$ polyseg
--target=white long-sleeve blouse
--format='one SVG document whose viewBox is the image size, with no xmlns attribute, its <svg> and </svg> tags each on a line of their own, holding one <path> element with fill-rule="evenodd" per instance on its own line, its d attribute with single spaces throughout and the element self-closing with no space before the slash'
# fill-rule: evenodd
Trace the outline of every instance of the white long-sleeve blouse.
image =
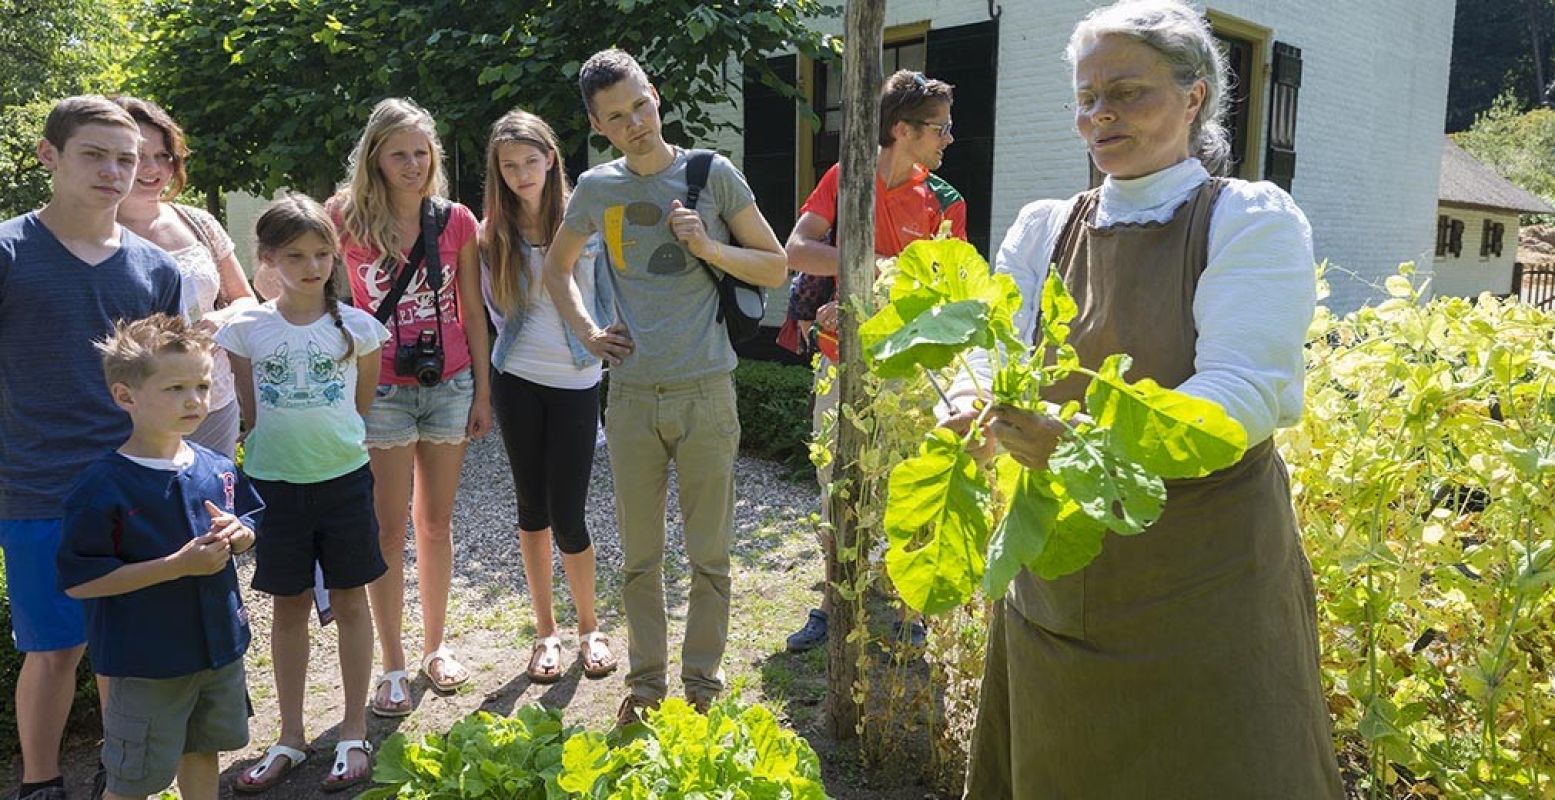
<svg viewBox="0 0 1555 800">
<path fill-rule="evenodd" d="M 1192 303 L 1197 336 L 1194 374 L 1177 389 L 1217 403 L 1246 428 L 1249 447 L 1299 420 L 1303 403 L 1303 346 L 1316 301 L 1313 252 L 1309 222 L 1290 196 L 1272 183 L 1231 180 L 1217 199 L 1210 221 L 1207 265 Z M 1024 207 L 1006 235 L 995 259 L 995 270 L 1013 275 L 1023 295 L 1023 304 L 1014 321 L 1022 337 L 1030 342 L 1036 321 L 1035 311 L 1058 238 L 1077 200 L 1038 200 Z M 1123 180 L 1108 178 L 1103 182 L 1095 223 L 1098 228 L 1125 223 L 1165 223 L 1209 176 L 1198 160 L 1192 158 L 1142 178 Z M 980 352 L 969 360 L 984 379 L 989 368 Z M 970 394 L 972 382 L 964 377 L 955 385 L 954 397 Z"/>
</svg>

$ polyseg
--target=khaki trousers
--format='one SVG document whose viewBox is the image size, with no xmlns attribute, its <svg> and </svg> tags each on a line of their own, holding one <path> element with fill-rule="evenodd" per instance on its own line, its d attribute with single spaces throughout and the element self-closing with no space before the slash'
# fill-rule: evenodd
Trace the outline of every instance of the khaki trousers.
<svg viewBox="0 0 1555 800">
<path fill-rule="evenodd" d="M 665 519 L 670 464 L 674 462 L 691 573 L 681 675 L 688 697 L 710 697 L 722 691 L 724 682 L 721 664 L 727 640 L 730 599 L 730 551 L 733 531 L 734 467 L 740 433 L 732 375 L 726 373 L 684 382 L 645 385 L 609 382 L 605 424 L 624 560 L 623 599 L 627 619 L 629 671 L 625 680 L 632 693 L 649 700 L 662 700 L 667 693 L 668 640 L 663 571 L 666 538 Z"/>
</svg>

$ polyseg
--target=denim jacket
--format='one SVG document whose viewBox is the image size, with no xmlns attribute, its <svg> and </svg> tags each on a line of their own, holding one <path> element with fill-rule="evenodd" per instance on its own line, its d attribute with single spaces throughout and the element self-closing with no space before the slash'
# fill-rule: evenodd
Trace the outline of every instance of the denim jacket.
<svg viewBox="0 0 1555 800">
<path fill-rule="evenodd" d="M 588 239 L 574 266 L 571 278 L 581 286 L 584 280 L 593 280 L 593 307 L 590 312 L 595 324 L 606 328 L 616 320 L 614 291 L 609 274 L 609 262 L 600 236 L 596 234 Z M 483 261 L 481 273 L 482 292 L 489 315 L 497 331 L 491 362 L 499 370 L 524 325 L 526 318 L 525 309 L 520 309 L 506 319 L 495 305 L 490 285 L 490 271 Z M 581 368 L 599 363 L 599 359 L 592 355 L 565 321 L 562 327 L 575 366 Z M 529 269 L 517 271 L 520 281 L 529 297 Z M 530 262 L 531 246 L 520 239 L 521 256 L 526 264 Z"/>
</svg>

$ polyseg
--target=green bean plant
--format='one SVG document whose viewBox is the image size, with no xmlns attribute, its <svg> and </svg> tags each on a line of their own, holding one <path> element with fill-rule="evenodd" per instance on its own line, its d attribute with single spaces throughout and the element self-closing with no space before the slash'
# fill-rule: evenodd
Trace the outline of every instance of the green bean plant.
<svg viewBox="0 0 1555 800">
<path fill-rule="evenodd" d="M 1342 750 L 1358 790 L 1370 797 L 1555 798 L 1555 481 L 1555 318 L 1513 300 L 1440 298 L 1426 302 L 1408 264 L 1382 287 L 1389 299 L 1341 318 L 1319 307 L 1307 344 L 1306 409 L 1301 425 L 1277 433 L 1316 577 L 1326 687 Z"/>
<path fill-rule="evenodd" d="M 1011 276 L 994 273 L 971 245 L 953 238 L 914 242 L 897 257 L 884 306 L 860 326 L 861 343 L 873 373 L 885 380 L 924 377 L 944 400 L 944 384 L 960 375 L 973 382 L 978 394 L 996 403 L 1048 413 L 1069 424 L 1046 468 L 1032 471 L 1005 454 L 984 470 L 966 450 L 972 438 L 982 435 L 974 424 L 963 437 L 926 423 L 916 454 L 897 463 L 890 471 L 882 523 L 887 539 L 886 570 L 906 605 L 927 614 L 941 614 L 971 601 L 978 589 L 997 600 L 1023 567 L 1050 579 L 1080 570 L 1101 553 L 1106 532 L 1137 536 L 1159 517 L 1166 495 L 1163 479 L 1201 477 L 1238 462 L 1246 447 L 1245 431 L 1216 404 L 1160 386 L 1152 379 L 1128 380 L 1131 362 L 1127 354 L 1111 354 L 1095 370 L 1082 365 L 1067 335 L 1078 308 L 1055 273 L 1050 273 L 1041 295 L 1037 348 L 1019 337 L 1013 320 L 1022 298 Z M 1073 375 L 1086 378 L 1084 410 L 1077 401 L 1057 408 L 1040 401 L 1041 389 Z M 983 386 L 967 357 L 974 349 L 983 355 L 991 378 Z"/>
</svg>

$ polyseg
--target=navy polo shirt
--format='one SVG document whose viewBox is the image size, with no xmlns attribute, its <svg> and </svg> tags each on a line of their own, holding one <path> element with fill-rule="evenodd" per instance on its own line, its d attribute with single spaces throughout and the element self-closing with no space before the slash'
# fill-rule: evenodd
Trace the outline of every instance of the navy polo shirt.
<svg viewBox="0 0 1555 800">
<path fill-rule="evenodd" d="M 59 587 L 63 591 L 104 576 L 124 565 L 164 558 L 210 530 L 210 517 L 203 504 L 207 499 L 256 529 L 263 502 L 230 460 L 195 443 L 188 443 L 196 455 L 192 466 L 177 472 L 142 466 L 113 451 L 88 466 L 65 497 L 63 538 L 57 557 Z M 87 639 L 96 673 L 111 677 L 170 678 L 222 667 L 242 657 L 250 641 L 248 618 L 241 599 L 235 567 L 230 561 L 224 569 L 209 576 L 187 576 L 120 595 L 86 600 Z"/>
</svg>

